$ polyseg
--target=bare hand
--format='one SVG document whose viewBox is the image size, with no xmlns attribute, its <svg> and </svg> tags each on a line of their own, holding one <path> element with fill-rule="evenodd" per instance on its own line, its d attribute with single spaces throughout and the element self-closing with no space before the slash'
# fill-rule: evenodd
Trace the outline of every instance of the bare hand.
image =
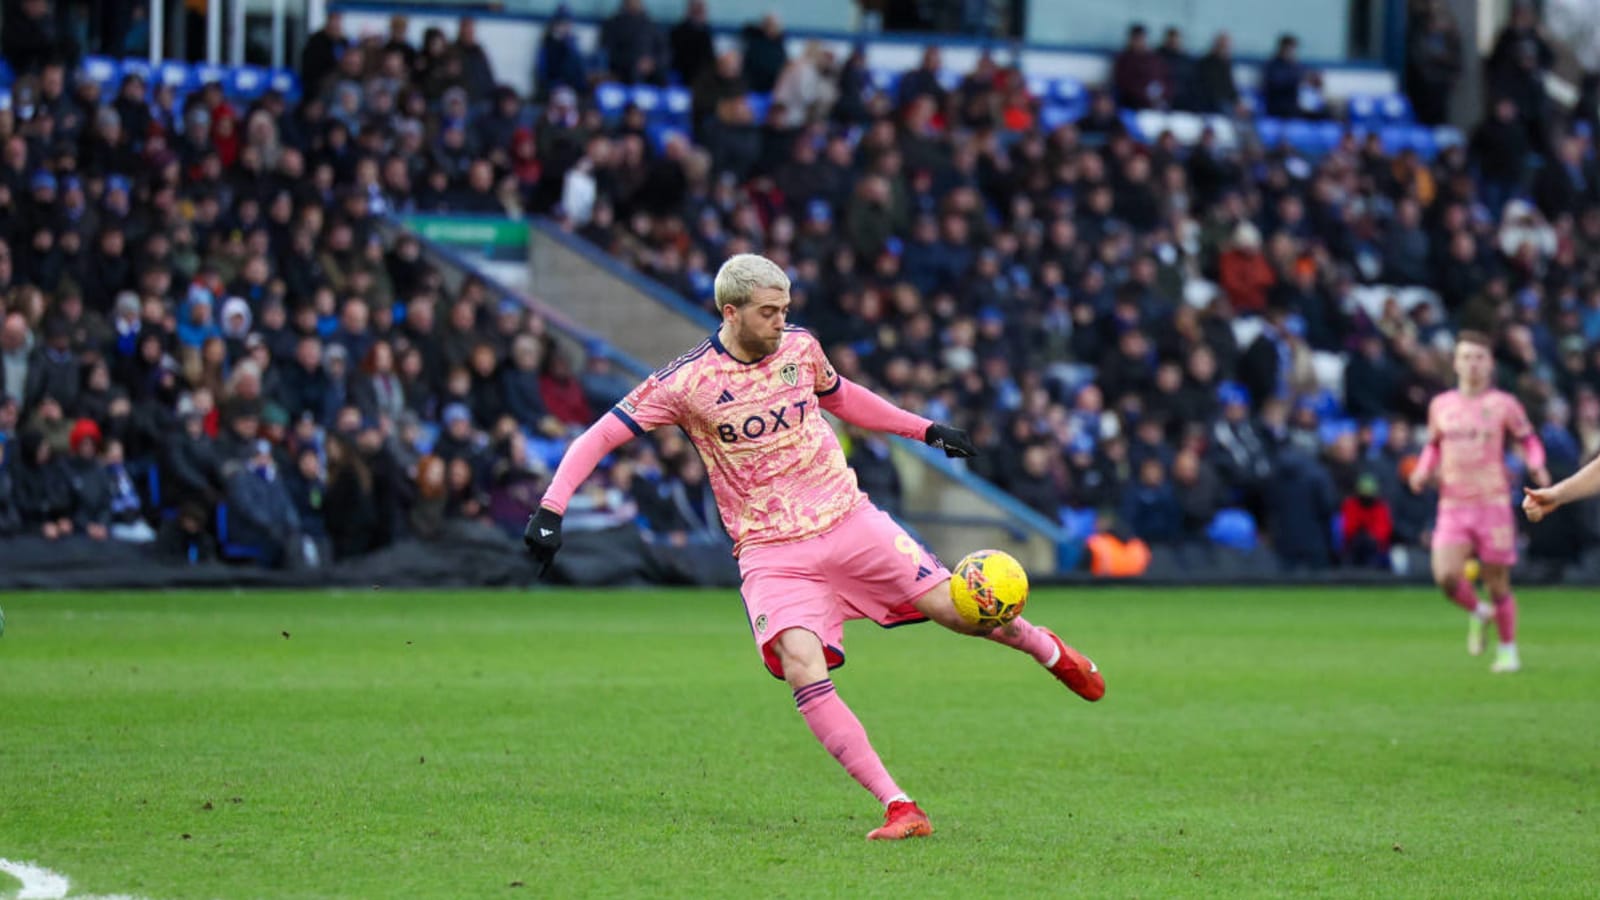
<svg viewBox="0 0 1600 900">
<path fill-rule="evenodd" d="M 105 541 L 108 537 L 108 530 L 105 525 L 95 523 L 91 523 L 86 526 L 85 530 L 88 537 L 97 541 Z"/>
<path fill-rule="evenodd" d="M 1420 469 L 1416 469 L 1408 480 L 1408 485 L 1411 491 L 1415 494 L 1421 494 L 1426 489 L 1428 478 L 1427 473 Z"/>
<path fill-rule="evenodd" d="M 1544 487 L 1535 489 L 1525 487 L 1522 508 L 1529 522 L 1536 523 L 1560 507 L 1561 503 L 1557 498 L 1552 488 Z"/>
</svg>

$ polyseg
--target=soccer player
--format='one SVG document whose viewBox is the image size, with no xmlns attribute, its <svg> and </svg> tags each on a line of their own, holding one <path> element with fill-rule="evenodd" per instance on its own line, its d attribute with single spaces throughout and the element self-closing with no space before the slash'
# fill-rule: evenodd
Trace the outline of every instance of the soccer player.
<svg viewBox="0 0 1600 900">
<path fill-rule="evenodd" d="M 780 266 L 757 254 L 739 254 L 726 261 L 715 277 L 714 294 L 723 323 L 708 339 L 649 377 L 573 443 L 524 533 L 531 555 L 546 568 L 561 545 L 561 518 L 571 496 L 604 456 L 633 437 L 666 425 L 682 426 L 702 459 L 738 559 L 750 632 L 767 670 L 791 686 L 796 706 L 813 734 L 846 771 L 885 806 L 885 823 L 867 838 L 896 840 L 932 834 L 930 820 L 890 776 L 857 718 L 836 692 L 828 671 L 844 664 L 843 622 L 866 617 L 884 627 L 929 619 L 960 633 L 975 633 L 1028 654 L 1078 695 L 1093 702 L 1104 695 L 1105 683 L 1095 664 L 1047 630 L 1020 618 L 1000 629 L 984 631 L 966 623 L 951 603 L 949 571 L 861 492 L 823 409 L 854 425 L 923 441 L 953 457 L 969 457 L 976 451 L 965 432 L 906 412 L 837 374 L 810 332 L 787 324 L 790 281 Z"/>
<path fill-rule="evenodd" d="M 1429 440 L 1409 480 L 1412 491 L 1420 493 L 1437 470 L 1441 493 L 1432 545 L 1432 566 L 1435 581 L 1447 597 L 1469 612 L 1468 653 L 1479 656 L 1484 650 L 1484 625 L 1493 617 L 1499 634 L 1499 645 L 1491 672 L 1508 674 L 1521 668 L 1515 640 L 1517 609 L 1510 583 L 1510 568 L 1516 560 L 1514 511 L 1504 458 L 1505 436 L 1508 432 L 1518 445 L 1531 478 L 1542 487 L 1549 484 L 1544 449 L 1520 403 L 1511 395 L 1490 387 L 1493 360 L 1487 336 L 1464 330 L 1458 335 L 1453 362 L 1459 386 L 1432 399 L 1428 414 Z M 1465 572 L 1466 561 L 1476 552 L 1492 604 L 1481 599 Z"/>
</svg>

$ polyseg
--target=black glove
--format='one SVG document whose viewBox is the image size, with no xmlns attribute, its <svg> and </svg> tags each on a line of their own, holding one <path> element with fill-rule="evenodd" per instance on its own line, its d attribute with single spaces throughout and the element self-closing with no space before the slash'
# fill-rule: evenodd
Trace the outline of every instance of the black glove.
<svg viewBox="0 0 1600 900">
<path fill-rule="evenodd" d="M 524 533 L 524 541 L 533 559 L 541 564 L 537 578 L 542 579 L 548 571 L 555 555 L 562 545 L 561 529 L 562 515 L 542 506 L 530 518 Z"/>
<path fill-rule="evenodd" d="M 924 437 L 924 442 L 931 447 L 943 449 L 948 458 L 968 458 L 976 455 L 977 449 L 966 432 L 961 429 L 946 425 L 935 423 L 929 426 Z"/>
</svg>

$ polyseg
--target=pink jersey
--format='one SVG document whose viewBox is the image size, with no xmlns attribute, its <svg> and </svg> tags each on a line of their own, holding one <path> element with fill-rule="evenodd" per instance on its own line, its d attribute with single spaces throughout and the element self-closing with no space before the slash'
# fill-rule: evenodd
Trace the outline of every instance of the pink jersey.
<svg viewBox="0 0 1600 900">
<path fill-rule="evenodd" d="M 724 526 L 735 543 L 735 554 L 748 547 L 800 541 L 824 533 L 866 501 L 834 432 L 821 415 L 820 398 L 839 389 L 841 382 L 817 340 L 805 329 L 788 326 L 775 353 L 748 364 L 731 356 L 715 335 L 648 378 L 611 410 L 637 435 L 664 425 L 681 425 L 703 459 Z"/>
<path fill-rule="evenodd" d="M 1520 402 L 1508 393 L 1490 389 L 1474 396 L 1452 390 L 1435 397 L 1429 408 L 1429 427 L 1432 443 L 1438 447 L 1439 461 L 1440 507 L 1453 507 L 1509 504 L 1511 488 L 1505 463 L 1505 438 L 1508 431 L 1517 441 L 1526 441 L 1533 432 L 1528 418 Z M 1542 452 L 1539 461 L 1531 464 L 1542 465 Z"/>
</svg>

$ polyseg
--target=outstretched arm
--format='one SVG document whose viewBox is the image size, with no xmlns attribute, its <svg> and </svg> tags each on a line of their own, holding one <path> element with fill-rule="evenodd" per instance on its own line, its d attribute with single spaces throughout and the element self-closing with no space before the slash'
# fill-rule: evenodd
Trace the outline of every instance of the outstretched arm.
<svg viewBox="0 0 1600 900">
<path fill-rule="evenodd" d="M 604 457 L 630 440 L 635 435 L 616 414 L 608 412 L 574 441 L 563 457 L 541 502 L 541 507 L 559 514 L 564 513 L 571 498 Z"/>
<path fill-rule="evenodd" d="M 1552 486 L 1540 488 L 1524 488 L 1523 510 L 1531 522 L 1537 522 L 1563 505 L 1581 500 L 1600 493 L 1600 457 L 1596 457 L 1571 476 Z"/>
<path fill-rule="evenodd" d="M 899 435 L 944 450 L 948 457 L 972 457 L 977 449 L 962 429 L 936 423 L 898 407 L 869 390 L 840 376 L 832 389 L 819 397 L 822 408 L 850 424 L 866 429 Z"/>
<path fill-rule="evenodd" d="M 911 439 L 921 441 L 931 425 L 931 421 L 892 404 L 872 391 L 841 376 L 836 383 L 835 389 L 819 398 L 822 408 L 848 423 L 865 429 L 895 434 Z"/>
<path fill-rule="evenodd" d="M 562 544 L 561 523 L 566 508 L 576 490 L 594 470 L 601 459 L 633 437 L 634 431 L 625 423 L 619 410 L 613 409 L 576 439 L 564 455 L 538 509 L 531 515 L 524 532 L 524 541 L 531 555 L 540 565 L 538 578 L 545 575 Z"/>
</svg>

